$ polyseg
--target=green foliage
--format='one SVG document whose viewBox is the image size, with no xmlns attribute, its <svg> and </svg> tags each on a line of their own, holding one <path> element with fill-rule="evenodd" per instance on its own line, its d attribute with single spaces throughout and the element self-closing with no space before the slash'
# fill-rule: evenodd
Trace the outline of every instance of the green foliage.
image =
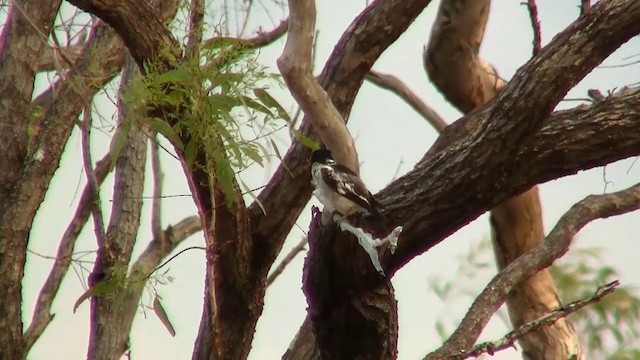
<svg viewBox="0 0 640 360">
<path fill-rule="evenodd" d="M 587 358 L 610 359 L 640 359 L 640 345 L 637 340 L 640 334 L 640 296 L 637 289 L 623 286 L 600 301 L 572 314 L 569 318 L 576 328 Z M 570 254 L 556 262 L 550 269 L 551 273 L 564 301 L 568 302 L 590 297 L 599 286 L 618 278 L 618 273 L 615 268 L 603 265 L 601 257 L 602 249 L 595 248 L 572 249 Z M 459 302 L 461 298 L 471 301 L 482 290 L 479 285 L 484 286 L 494 273 L 494 265 L 488 262 L 492 257 L 490 239 L 484 239 L 471 247 L 468 252 L 459 258 L 459 265 L 454 275 L 446 279 L 440 275 L 429 278 L 429 284 L 435 295 L 444 303 L 451 305 Z M 453 319 L 440 317 L 436 322 L 435 329 L 443 340 L 449 336 L 453 327 Z M 506 328 L 504 332 L 510 331 L 510 325 L 503 313 Z"/>
<path fill-rule="evenodd" d="M 139 108 L 133 120 L 164 136 L 183 152 L 188 166 L 194 166 L 197 154 L 204 153 L 210 166 L 207 170 L 213 175 L 227 196 L 229 204 L 236 185 L 234 180 L 237 172 L 253 164 L 263 165 L 263 159 L 270 155 L 258 140 L 264 132 L 274 131 L 291 120 L 285 110 L 267 91 L 273 83 L 279 83 L 279 76 L 268 72 L 256 60 L 256 52 L 240 40 L 221 39 L 207 44 L 201 51 L 200 57 L 177 62 L 171 71 L 158 72 L 159 65 L 148 63 L 145 67 L 145 76 L 135 79 L 124 95 L 125 101 Z M 165 111 L 162 118 L 149 118 L 145 113 L 148 103 Z"/>
</svg>

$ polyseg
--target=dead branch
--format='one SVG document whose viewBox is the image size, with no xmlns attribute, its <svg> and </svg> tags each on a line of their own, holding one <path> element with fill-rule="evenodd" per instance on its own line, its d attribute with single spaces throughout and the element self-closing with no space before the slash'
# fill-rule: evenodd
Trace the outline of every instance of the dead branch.
<svg viewBox="0 0 640 360">
<path fill-rule="evenodd" d="M 431 107 L 419 98 L 406 84 L 396 77 L 389 74 L 385 74 L 372 70 L 370 70 L 366 77 L 367 80 L 380 87 L 388 90 L 397 95 L 407 103 L 426 120 L 439 132 L 443 131 L 447 127 L 447 122 Z"/>
<path fill-rule="evenodd" d="M 90 151 L 90 136 L 92 124 L 92 114 L 91 105 L 85 108 L 83 115 L 83 120 L 80 126 L 82 137 L 82 154 L 85 172 L 89 189 L 93 193 L 91 211 L 93 219 L 95 235 L 99 246 L 103 246 L 106 239 L 106 233 L 104 227 L 104 218 L 102 212 L 102 206 L 100 198 L 100 188 L 95 174 L 93 171 L 93 166 Z"/>
<path fill-rule="evenodd" d="M 314 41 L 316 14 L 315 4 L 313 0 L 289 0 L 289 29 L 286 44 L 282 54 L 276 62 L 292 95 L 304 113 L 312 119 L 313 127 L 326 147 L 331 150 L 335 159 L 358 173 L 359 165 L 354 141 L 346 126 L 345 122 L 327 94 L 313 75 L 312 50 Z"/>
<path fill-rule="evenodd" d="M 541 46 L 541 32 L 540 23 L 538 18 L 538 14 L 537 7 L 535 0 L 527 0 L 526 4 L 528 10 L 533 32 L 533 46 L 532 53 L 534 57 L 540 52 Z"/>
<path fill-rule="evenodd" d="M 562 318 L 564 318 L 586 306 L 600 301 L 604 297 L 610 294 L 621 284 L 617 280 L 612 282 L 598 287 L 593 295 L 586 299 L 578 300 L 563 306 L 535 320 L 523 325 L 507 334 L 501 339 L 491 342 L 486 342 L 475 346 L 470 350 L 463 354 L 456 356 L 455 359 L 460 360 L 466 359 L 472 357 L 477 357 L 484 353 L 486 353 L 492 356 L 497 352 L 509 348 L 515 348 L 515 341 L 532 332 L 542 327 L 552 324 Z"/>
<path fill-rule="evenodd" d="M 549 266 L 567 252 L 572 241 L 579 230 L 592 221 L 601 218 L 606 218 L 626 213 L 640 208 L 640 183 L 630 188 L 614 193 L 602 195 L 591 195 L 572 206 L 570 210 L 561 218 L 542 244 L 508 265 L 493 278 L 478 297 L 476 298 L 458 327 L 442 347 L 426 356 L 425 359 L 441 359 L 459 355 L 472 347 L 479 335 L 495 312 L 505 300 L 508 293 L 520 282 L 531 276 L 540 270 Z"/>
<path fill-rule="evenodd" d="M 59 242 L 58 249 L 50 272 L 44 284 L 38 294 L 32 319 L 24 334 L 24 339 L 27 353 L 42 334 L 54 317 L 51 313 L 51 308 L 53 301 L 68 270 L 72 260 L 72 255 L 76 240 L 84 227 L 91 213 L 91 209 L 95 206 L 93 201 L 95 194 L 88 183 L 82 192 L 74 215 Z M 97 162 L 93 171 L 96 177 L 98 185 L 101 185 L 110 171 L 112 170 L 110 153 Z"/>
</svg>

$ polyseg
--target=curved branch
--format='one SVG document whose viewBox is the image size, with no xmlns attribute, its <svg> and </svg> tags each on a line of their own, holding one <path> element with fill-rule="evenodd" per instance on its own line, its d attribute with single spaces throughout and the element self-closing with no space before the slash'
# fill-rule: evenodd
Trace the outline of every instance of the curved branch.
<svg viewBox="0 0 640 360">
<path fill-rule="evenodd" d="M 461 349 L 468 349 L 473 345 L 491 317 L 504 301 L 508 293 L 519 283 L 542 269 L 547 267 L 567 252 L 572 241 L 578 231 L 590 222 L 594 220 L 623 214 L 640 208 L 640 183 L 630 188 L 615 193 L 602 195 L 591 195 L 574 205 L 559 221 L 542 244 L 516 260 L 503 269 L 499 274 L 495 276 L 473 303 L 459 326 L 441 348 L 428 355 L 425 359 L 437 359 L 448 358 L 461 353 Z"/>
<path fill-rule="evenodd" d="M 394 93 L 407 103 L 435 128 L 438 132 L 442 132 L 448 125 L 446 121 L 432 108 L 418 97 L 408 86 L 395 76 L 389 74 L 385 74 L 372 70 L 366 76 L 367 80 L 380 87 L 388 90 Z"/>
<path fill-rule="evenodd" d="M 304 113 L 312 122 L 314 129 L 326 147 L 332 151 L 334 157 L 338 162 L 347 166 L 357 173 L 359 172 L 359 164 L 353 138 L 349 132 L 344 121 L 326 92 L 320 85 L 313 75 L 312 51 L 314 40 L 316 13 L 315 0 L 289 0 L 289 7 L 290 14 L 289 23 L 289 32 L 286 44 L 282 54 L 276 62 L 292 95 Z"/>
</svg>

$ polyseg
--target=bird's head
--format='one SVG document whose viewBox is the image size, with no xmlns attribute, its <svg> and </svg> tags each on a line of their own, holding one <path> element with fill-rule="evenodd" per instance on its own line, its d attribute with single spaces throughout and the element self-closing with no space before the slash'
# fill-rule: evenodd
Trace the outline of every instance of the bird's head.
<svg viewBox="0 0 640 360">
<path fill-rule="evenodd" d="M 333 162 L 332 156 L 330 151 L 327 149 L 319 149 L 314 151 L 313 150 L 311 157 L 311 162 L 313 163 L 317 163 L 328 164 Z"/>
</svg>

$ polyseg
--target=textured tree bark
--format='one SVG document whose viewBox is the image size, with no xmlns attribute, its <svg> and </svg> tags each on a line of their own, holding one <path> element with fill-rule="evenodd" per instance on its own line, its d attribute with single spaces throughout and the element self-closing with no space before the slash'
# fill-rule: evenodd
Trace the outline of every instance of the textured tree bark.
<svg viewBox="0 0 640 360">
<path fill-rule="evenodd" d="M 638 115 L 633 107 L 620 110 L 620 106 L 638 106 L 638 94 L 608 100 L 588 108 L 558 114 L 546 121 L 550 111 L 569 88 L 619 45 L 638 32 L 638 23 L 631 20 L 640 12 L 635 2 L 605 2 L 576 25 L 557 37 L 552 48 L 524 67 L 495 102 L 465 118 L 445 132 L 440 142 L 446 149 L 420 162 L 413 171 L 380 193 L 390 219 L 407 226 L 396 257 L 383 256 L 383 262 L 390 273 L 440 241 L 485 210 L 541 181 L 636 154 L 640 151 L 637 131 L 628 131 L 638 125 L 628 120 Z M 291 174 L 282 166 L 259 198 L 269 214 L 265 217 L 255 203 L 248 208 L 251 237 L 250 241 L 240 240 L 242 255 L 251 254 L 245 270 L 252 277 L 238 286 L 252 289 L 254 298 L 245 297 L 241 306 L 220 308 L 212 301 L 206 312 L 212 320 L 213 316 L 236 317 L 240 323 L 226 329 L 239 333 L 227 334 L 238 347 L 228 348 L 230 358 L 240 357 L 248 351 L 256 318 L 261 313 L 266 274 L 292 225 L 311 194 L 307 161 L 308 153 L 298 145 L 290 150 L 284 162 Z M 380 53 L 405 30 L 429 1 L 377 1 L 359 16 L 339 43 L 321 77 L 321 83 L 345 118 L 364 76 Z M 74 4 L 93 12 L 111 24 L 123 38 L 138 63 L 154 58 L 164 48 L 177 44 L 167 30 L 140 3 L 103 1 L 73 0 Z M 206 178 L 191 175 L 191 184 L 203 218 L 212 216 L 215 194 Z M 360 276 L 347 272 L 346 280 L 355 281 L 358 289 L 375 292 L 379 284 L 373 270 L 363 263 Z M 243 217 L 232 214 L 219 214 L 231 227 L 246 224 Z M 361 322 L 364 333 L 376 335 L 378 322 Z M 527 159 L 528 168 L 508 179 L 503 175 L 520 167 L 523 159 Z M 247 234 L 243 229 L 226 229 L 225 238 Z M 479 124 L 480 131 L 469 133 L 460 130 L 475 124 Z M 599 128 L 599 135 L 578 133 L 590 127 Z M 561 122 L 566 116 L 575 118 L 570 127 Z M 551 143 L 558 146 L 536 149 L 535 144 L 547 145 Z M 246 303 L 255 306 L 247 317 Z M 325 347 L 333 343 L 330 338 L 322 340 Z M 309 123 L 305 121 L 304 132 L 309 135 Z M 211 320 L 203 326 L 220 326 Z M 213 330 L 205 341 L 217 336 Z M 540 81 L 535 88 L 531 85 L 533 79 Z M 606 34 L 607 43 L 597 40 Z M 238 290 L 229 282 L 231 292 Z M 213 357 L 214 350 L 203 353 Z M 227 255 L 237 254 L 232 248 Z M 344 311 L 342 315 L 357 316 Z M 239 264 L 227 263 L 233 268 Z"/>
<path fill-rule="evenodd" d="M 489 12 L 490 1 L 469 1 L 451 0 L 442 2 L 438 14 L 425 55 L 426 69 L 433 81 L 444 94 L 446 98 L 462 111 L 467 113 L 491 100 L 505 86 L 505 82 L 499 78 L 495 70 L 479 57 L 479 50 Z M 531 190 L 509 199 L 493 208 L 491 212 L 492 238 L 499 271 L 523 254 L 540 244 L 545 239 L 538 190 L 535 185 Z M 518 286 L 508 295 L 507 304 L 512 325 L 516 328 L 545 314 L 562 304 L 548 269 L 544 269 Z M 530 359 L 565 359 L 574 354 L 581 359 L 581 350 L 576 333 L 568 320 L 563 318 L 551 325 L 540 329 L 519 340 L 525 355 Z"/>
</svg>

